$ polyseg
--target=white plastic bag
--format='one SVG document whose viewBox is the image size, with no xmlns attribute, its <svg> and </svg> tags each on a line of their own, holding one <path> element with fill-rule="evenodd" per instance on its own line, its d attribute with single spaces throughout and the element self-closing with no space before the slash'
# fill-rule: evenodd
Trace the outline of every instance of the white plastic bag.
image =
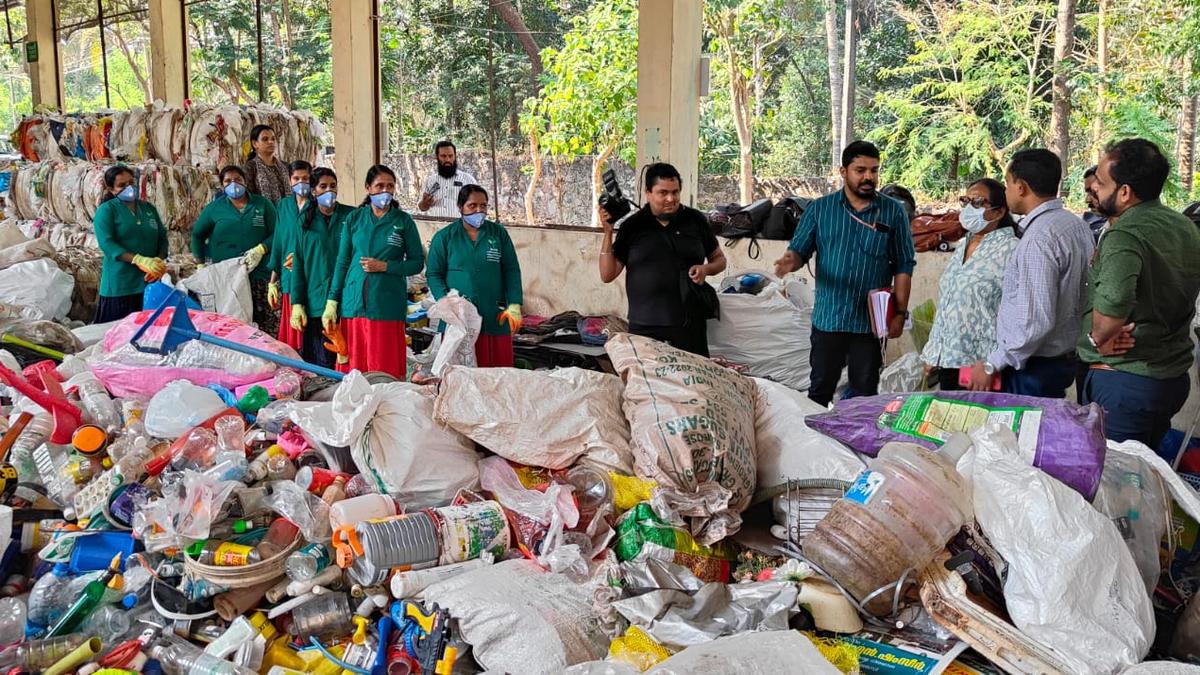
<svg viewBox="0 0 1200 675">
<path fill-rule="evenodd" d="M 810 380 L 811 313 L 814 302 L 813 292 L 805 282 L 795 280 L 784 283 L 770 275 L 764 274 L 772 282 L 757 295 L 719 292 L 720 320 L 709 320 L 707 329 L 710 355 L 749 367 L 749 375 L 770 379 L 797 390 L 807 391 Z M 722 281 L 721 288 L 727 288 L 737 277 L 730 277 Z"/>
<path fill-rule="evenodd" d="M 241 258 L 232 258 L 221 262 L 208 265 L 198 270 L 191 276 L 177 283 L 176 288 L 197 294 L 202 308 L 206 311 L 233 317 L 245 323 L 252 323 L 253 315 L 252 298 L 249 277 Z"/>
<path fill-rule="evenodd" d="M 567 469 L 583 456 L 628 473 L 632 471 L 632 456 L 629 446 L 629 427 L 622 410 L 620 379 L 612 375 L 575 368 L 535 371 L 507 368 L 478 369 L 454 366 L 445 371 L 434 408 L 435 419 L 451 427 L 500 456 L 518 463 L 554 469 Z"/>
<path fill-rule="evenodd" d="M 879 394 L 912 392 L 924 390 L 924 365 L 918 352 L 908 352 L 889 365 L 882 371 L 878 388 Z"/>
<path fill-rule="evenodd" d="M 865 462 L 855 453 L 839 442 L 819 432 L 809 429 L 803 420 L 809 415 L 827 412 L 827 409 L 812 401 L 804 394 L 778 383 L 754 378 L 758 391 L 759 408 L 756 417 L 755 431 L 757 458 L 757 490 L 762 491 L 785 483 L 790 480 L 821 479 L 833 479 L 853 481 L 865 467 Z"/>
<path fill-rule="evenodd" d="M 19 263 L 0 271 L 0 304 L 12 304 L 25 306 L 37 312 L 37 319 L 56 320 L 65 318 L 70 308 L 75 282 L 72 276 L 61 270 L 51 259 L 45 258 Z"/>
<path fill-rule="evenodd" d="M 1113 522 L 1086 502 L 1078 492 L 1023 460 L 1013 432 L 991 424 L 974 432 L 974 459 L 963 464 L 970 467 L 977 523 L 1009 565 L 1004 585 L 1005 604 L 1015 625 L 1030 638 L 1054 650 L 1077 673 L 1112 673 L 1143 660 L 1156 634 L 1152 607 L 1136 564 Z"/>
<path fill-rule="evenodd" d="M 343 380 L 329 403 L 296 403 L 292 408 L 291 419 L 316 440 L 333 446 L 348 447 L 360 472 L 370 478 L 379 489 L 398 499 L 410 510 L 445 505 L 460 488 L 475 488 L 478 484 L 477 456 L 472 442 L 454 431 L 433 421 L 434 395 L 429 389 L 408 383 L 396 382 L 371 385 L 361 373 L 353 371 Z"/>
<path fill-rule="evenodd" d="M 429 349 L 435 354 L 431 368 L 432 376 L 440 378 L 450 365 L 476 366 L 475 343 L 480 333 L 482 320 L 477 310 L 471 302 L 459 295 L 457 291 L 451 290 L 446 296 L 436 302 L 428 311 L 428 317 L 432 320 L 440 320 L 446 324 L 445 331 L 437 336 Z"/>
<path fill-rule="evenodd" d="M 689 647 L 647 671 L 653 675 L 690 675 L 694 673 L 709 675 L 774 675 L 784 673 L 803 673 L 807 675 L 837 675 L 841 672 L 827 661 L 807 637 L 793 630 L 742 633 Z"/>
<path fill-rule="evenodd" d="M 227 407 L 218 395 L 209 389 L 195 385 L 185 380 L 177 380 L 169 383 L 151 398 L 146 410 L 144 423 L 146 431 L 153 437 L 165 439 L 175 439 Z"/>
</svg>

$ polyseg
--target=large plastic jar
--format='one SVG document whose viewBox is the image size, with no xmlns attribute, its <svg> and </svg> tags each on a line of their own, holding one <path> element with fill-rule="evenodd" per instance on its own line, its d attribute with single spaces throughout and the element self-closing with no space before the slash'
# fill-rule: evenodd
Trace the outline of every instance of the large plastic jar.
<svg viewBox="0 0 1200 675">
<path fill-rule="evenodd" d="M 910 443 L 888 443 L 804 541 L 804 555 L 831 576 L 874 614 L 882 616 L 891 612 L 893 596 L 892 588 L 866 601 L 875 591 L 898 581 L 910 569 L 909 578 L 914 578 L 962 527 L 972 512 L 968 486 L 953 464 L 969 444 L 948 443 L 941 453 Z"/>
</svg>

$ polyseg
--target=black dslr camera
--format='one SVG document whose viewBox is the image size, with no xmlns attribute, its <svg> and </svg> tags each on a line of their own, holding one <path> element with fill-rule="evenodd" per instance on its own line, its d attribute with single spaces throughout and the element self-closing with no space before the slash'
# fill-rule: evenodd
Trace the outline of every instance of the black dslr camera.
<svg viewBox="0 0 1200 675">
<path fill-rule="evenodd" d="M 624 218 L 634 207 L 633 203 L 623 195 L 613 169 L 608 169 L 602 175 L 603 190 L 598 199 L 598 203 L 609 215 L 614 224 Z"/>
</svg>

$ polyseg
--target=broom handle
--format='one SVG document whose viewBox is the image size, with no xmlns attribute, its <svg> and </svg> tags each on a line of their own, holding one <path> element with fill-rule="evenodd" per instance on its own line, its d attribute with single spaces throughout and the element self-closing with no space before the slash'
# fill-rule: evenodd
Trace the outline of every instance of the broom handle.
<svg viewBox="0 0 1200 675">
<path fill-rule="evenodd" d="M 197 333 L 196 338 L 201 341 L 230 349 L 237 352 L 255 356 L 270 362 L 323 376 L 339 381 L 344 378 L 344 374 L 331 369 L 311 364 L 302 360 L 294 359 L 251 347 L 203 333 Z"/>
</svg>

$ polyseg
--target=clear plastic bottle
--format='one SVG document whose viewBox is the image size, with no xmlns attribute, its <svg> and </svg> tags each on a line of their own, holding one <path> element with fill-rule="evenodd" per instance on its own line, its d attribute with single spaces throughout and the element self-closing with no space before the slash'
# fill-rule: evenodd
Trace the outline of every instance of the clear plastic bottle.
<svg viewBox="0 0 1200 675">
<path fill-rule="evenodd" d="M 48 668 L 69 654 L 89 638 L 82 634 L 70 634 L 52 638 L 35 640 L 14 644 L 0 651 L 0 668 L 7 668 L 18 665 L 36 669 Z"/>
<path fill-rule="evenodd" d="M 73 499 L 79 487 L 71 476 L 69 454 L 64 447 L 45 442 L 34 453 L 34 460 L 49 498 L 62 508 L 65 517 L 69 520 L 75 519 Z"/>
<path fill-rule="evenodd" d="M 291 554 L 285 562 L 285 572 L 292 581 L 306 581 L 313 578 L 331 563 L 331 555 L 327 546 L 318 542 L 310 542 Z"/>
<path fill-rule="evenodd" d="M 346 494 L 348 498 L 353 498 L 369 494 L 377 494 L 379 491 L 374 482 L 367 478 L 366 474 L 355 474 L 347 483 L 346 488 Z"/>
<path fill-rule="evenodd" d="M 150 656 L 160 661 L 165 672 L 169 675 L 254 675 L 254 672 L 240 667 L 233 663 L 205 653 L 197 647 L 177 639 L 170 639 L 150 649 Z"/>
<path fill-rule="evenodd" d="M 911 579 L 927 565 L 963 525 L 972 512 L 968 485 L 955 468 L 956 459 L 971 445 L 967 438 L 965 444 L 952 438 L 939 453 L 911 443 L 887 443 L 843 498 L 838 501 L 804 541 L 804 554 L 862 602 L 882 587 L 898 582 L 907 570 Z M 879 615 L 890 614 L 893 595 L 884 591 L 867 602 L 866 610 Z"/>
<path fill-rule="evenodd" d="M 26 483 L 42 484 L 42 479 L 34 458 L 34 452 L 48 441 L 54 426 L 53 418 L 49 414 L 39 413 L 34 415 L 21 434 L 16 440 L 10 452 L 10 463 L 17 469 L 19 480 Z"/>
<path fill-rule="evenodd" d="M 221 451 L 215 454 L 212 466 L 205 470 L 204 474 L 218 481 L 242 481 L 246 476 L 250 464 L 242 451 Z"/>
<path fill-rule="evenodd" d="M 280 369 L 275 374 L 273 380 L 275 395 L 277 400 L 289 400 L 294 399 L 300 394 L 301 384 L 300 377 L 295 371 L 288 369 Z"/>
<path fill-rule="evenodd" d="M 119 407 L 110 396 L 102 384 L 90 373 L 83 373 L 74 378 L 83 410 L 91 421 L 102 428 L 110 434 L 120 430 L 123 424 Z"/>
<path fill-rule="evenodd" d="M 243 418 L 237 415 L 226 415 L 216 420 L 214 426 L 219 450 L 223 452 L 237 452 L 245 456 L 245 444 L 244 440 L 245 428 Z"/>
<path fill-rule="evenodd" d="M 203 471 L 212 465 L 217 444 L 215 432 L 203 427 L 196 427 L 190 431 L 171 461 L 171 470 L 180 471 L 187 469 L 198 471 Z"/>
<path fill-rule="evenodd" d="M 33 624 L 41 626 L 49 626 L 56 622 L 61 615 L 62 610 L 59 606 L 64 598 L 70 597 L 66 592 L 70 582 L 69 566 L 65 563 L 57 563 L 37 580 L 31 590 L 28 600 L 28 620 Z"/>
<path fill-rule="evenodd" d="M 298 527 L 290 521 L 281 517 L 273 520 L 266 535 L 256 548 L 261 560 L 266 560 L 272 558 L 287 549 L 295 540 L 299 532 Z"/>
<path fill-rule="evenodd" d="M 95 610 L 84 623 L 81 630 L 84 634 L 99 637 L 105 645 L 114 644 L 115 640 L 129 631 L 131 625 L 130 612 L 116 605 L 105 605 Z"/>
<path fill-rule="evenodd" d="M 0 644 L 12 644 L 24 638 L 26 629 L 27 611 L 25 600 L 14 597 L 0 598 Z"/>
<path fill-rule="evenodd" d="M 292 610 L 292 634 L 297 636 L 306 644 L 313 635 L 323 641 L 349 635 L 353 629 L 352 617 L 353 615 L 348 596 L 341 592 L 333 592 L 320 596 L 297 607 Z"/>
</svg>

